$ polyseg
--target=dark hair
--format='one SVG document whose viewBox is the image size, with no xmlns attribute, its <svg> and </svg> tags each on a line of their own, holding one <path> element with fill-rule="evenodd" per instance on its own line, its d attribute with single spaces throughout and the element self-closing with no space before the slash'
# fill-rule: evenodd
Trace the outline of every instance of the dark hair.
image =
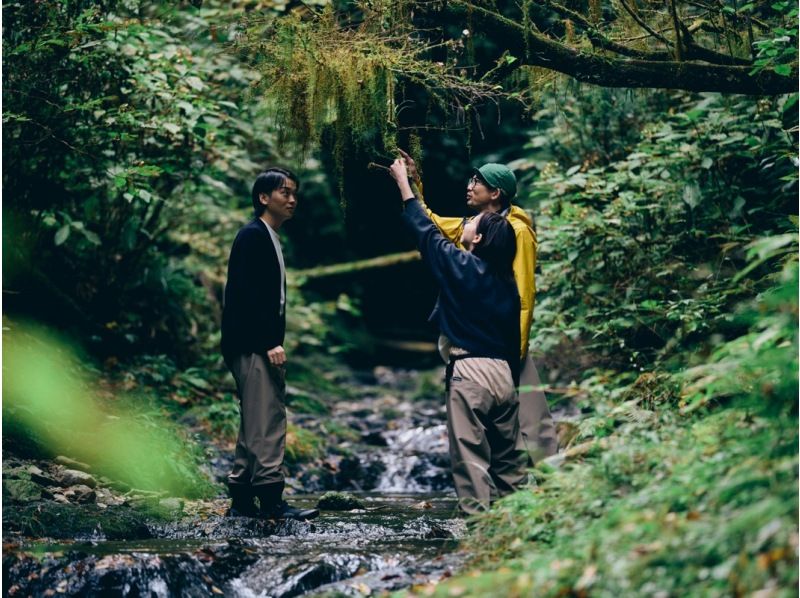
<svg viewBox="0 0 800 598">
<path fill-rule="evenodd" d="M 478 170 L 477 172 L 476 170 L 475 175 L 480 181 L 488 190 L 493 191 L 497 190 L 500 194 L 499 198 L 500 204 L 500 211 L 504 211 L 510 207 L 510 201 L 507 196 L 506 192 L 502 189 L 498 187 L 494 187 L 488 183 Z"/>
<path fill-rule="evenodd" d="M 478 222 L 476 233 L 482 235 L 482 240 L 473 248 L 473 254 L 489 264 L 489 269 L 499 274 L 506 275 L 511 275 L 513 262 L 516 252 L 516 240 L 513 228 L 506 218 L 497 213 L 489 212 L 483 214 Z"/>
<path fill-rule="evenodd" d="M 259 196 L 263 193 L 269 195 L 276 189 L 280 188 L 284 184 L 287 179 L 292 180 L 296 185 L 298 192 L 300 188 L 300 182 L 296 175 L 290 171 L 286 169 L 278 167 L 270 167 L 258 175 L 252 188 L 251 198 L 254 211 L 256 217 L 260 216 L 266 207 L 259 201 Z"/>
</svg>

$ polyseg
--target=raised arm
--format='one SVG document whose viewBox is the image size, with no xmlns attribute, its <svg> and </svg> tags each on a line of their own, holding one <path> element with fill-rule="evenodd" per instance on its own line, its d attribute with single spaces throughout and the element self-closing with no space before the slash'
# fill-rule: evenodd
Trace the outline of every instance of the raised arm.
<svg viewBox="0 0 800 598">
<path fill-rule="evenodd" d="M 458 245 L 460 241 L 463 230 L 464 218 L 456 217 L 443 217 L 436 214 L 428 207 L 424 200 L 423 191 L 423 185 L 417 169 L 415 162 L 411 156 L 403 150 L 398 148 L 399 151 L 407 167 L 408 175 L 412 180 L 412 191 L 427 215 L 443 235 L 450 241 Z"/>
<path fill-rule="evenodd" d="M 397 183 L 404 206 L 403 219 L 413 234 L 425 262 L 429 267 L 437 281 L 441 282 L 445 280 L 456 281 L 465 280 L 464 274 L 468 262 L 474 258 L 469 253 L 459 249 L 451 242 L 443 234 L 435 225 L 413 193 L 404 161 L 398 158 L 390 168 L 390 173 Z"/>
</svg>

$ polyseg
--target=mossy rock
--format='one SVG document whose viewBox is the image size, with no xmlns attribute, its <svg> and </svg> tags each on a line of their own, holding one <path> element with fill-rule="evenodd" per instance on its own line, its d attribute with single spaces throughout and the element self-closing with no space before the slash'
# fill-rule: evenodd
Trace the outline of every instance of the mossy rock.
<svg viewBox="0 0 800 598">
<path fill-rule="evenodd" d="M 330 491 L 321 496 L 317 504 L 317 508 L 322 509 L 336 511 L 359 509 L 364 509 L 365 505 L 363 501 L 351 494 L 347 493 Z"/>
<path fill-rule="evenodd" d="M 26 505 L 19 508 L 4 508 L 3 513 L 3 532 L 5 536 L 12 532 L 17 532 L 30 537 L 47 537 L 56 539 L 81 537 L 101 533 L 109 540 L 132 539 L 145 539 L 153 537 L 147 525 L 148 517 L 143 513 L 127 507 L 109 507 L 103 510 L 94 505 L 86 505 L 82 506 L 45 501 L 32 505 Z"/>
<path fill-rule="evenodd" d="M 30 480 L 22 479 L 8 479 L 3 481 L 3 498 L 9 498 L 14 501 L 22 503 L 27 503 L 41 500 L 42 494 L 40 486 Z"/>
</svg>

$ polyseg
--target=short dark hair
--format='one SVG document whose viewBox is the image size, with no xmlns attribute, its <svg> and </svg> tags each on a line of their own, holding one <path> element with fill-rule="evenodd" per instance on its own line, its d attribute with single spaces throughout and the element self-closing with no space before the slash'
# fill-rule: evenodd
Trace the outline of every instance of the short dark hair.
<svg viewBox="0 0 800 598">
<path fill-rule="evenodd" d="M 501 275 L 510 275 L 514 272 L 512 268 L 516 250 L 516 240 L 513 228 L 506 218 L 497 213 L 489 212 L 483 214 L 478 222 L 476 233 L 482 235 L 482 240 L 473 248 L 473 254 L 489 264 L 489 269 Z"/>
<path fill-rule="evenodd" d="M 284 184 L 287 179 L 292 180 L 296 185 L 298 193 L 300 188 L 300 182 L 297 176 L 289 170 L 279 167 L 270 167 L 258 175 L 252 188 L 251 198 L 254 211 L 256 217 L 260 216 L 266 207 L 259 201 L 259 196 L 263 193 L 269 195 L 276 189 L 280 188 Z"/>
</svg>

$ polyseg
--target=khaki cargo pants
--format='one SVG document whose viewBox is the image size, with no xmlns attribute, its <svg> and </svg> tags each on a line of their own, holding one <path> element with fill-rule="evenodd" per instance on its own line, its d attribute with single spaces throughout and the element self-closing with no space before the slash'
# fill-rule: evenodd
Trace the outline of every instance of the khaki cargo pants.
<svg viewBox="0 0 800 598">
<path fill-rule="evenodd" d="M 492 500 L 511 493 L 525 482 L 527 458 L 520 432 L 518 416 L 519 405 L 509 365 L 500 359 L 476 358 L 458 358 L 448 366 L 446 406 L 452 473 L 460 510 L 472 514 L 488 509 Z"/>
<path fill-rule="evenodd" d="M 556 429 L 544 392 L 538 389 L 541 384 L 540 376 L 529 353 L 523 360 L 520 381 L 519 399 L 520 403 L 519 418 L 521 433 L 531 460 L 535 463 L 543 458 L 556 454 L 558 450 L 558 442 Z"/>
<path fill-rule="evenodd" d="M 265 355 L 253 354 L 234 356 L 228 364 L 236 383 L 240 406 L 240 424 L 233 467 L 228 479 L 228 483 L 255 486 L 285 481 L 282 468 L 284 459 L 286 435 L 285 382 L 285 370 L 270 364 Z"/>
</svg>

